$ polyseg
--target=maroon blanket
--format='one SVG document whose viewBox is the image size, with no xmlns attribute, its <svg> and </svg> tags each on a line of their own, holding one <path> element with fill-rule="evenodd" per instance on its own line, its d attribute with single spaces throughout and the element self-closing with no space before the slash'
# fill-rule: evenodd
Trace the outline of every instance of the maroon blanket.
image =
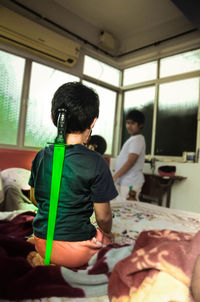
<svg viewBox="0 0 200 302">
<path fill-rule="evenodd" d="M 101 249 L 99 253 L 92 257 L 91 261 L 84 267 L 72 270 L 64 267 L 56 266 L 38 266 L 33 268 L 28 262 L 26 258 L 29 253 L 34 250 L 34 246 L 30 243 L 26 241 L 27 237 L 32 234 L 32 222 L 35 214 L 31 212 L 27 212 L 17 216 L 10 221 L 6 220 L 0 221 L 0 299 L 7 299 L 11 300 L 24 299 L 34 299 L 46 297 L 84 297 L 99 296 L 107 294 L 107 290 L 108 280 L 113 268 L 116 263 L 130 254 L 134 246 L 128 245 L 122 245 L 114 244 Z"/>
<path fill-rule="evenodd" d="M 109 280 L 108 292 L 110 301 L 132 301 L 136 302 L 147 301 L 157 302 L 166 301 L 193 301 L 190 290 L 191 277 L 195 262 L 200 252 L 200 231 L 195 234 L 166 230 L 154 230 L 150 231 L 145 231 L 141 233 L 136 241 L 136 243 L 131 255 L 117 263 L 113 271 Z"/>
</svg>

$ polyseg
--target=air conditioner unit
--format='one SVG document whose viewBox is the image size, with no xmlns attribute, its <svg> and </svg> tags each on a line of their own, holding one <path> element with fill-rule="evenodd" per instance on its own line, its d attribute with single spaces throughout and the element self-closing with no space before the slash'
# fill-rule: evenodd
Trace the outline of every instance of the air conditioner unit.
<svg viewBox="0 0 200 302">
<path fill-rule="evenodd" d="M 80 45 L 77 43 L 38 24 L 33 21 L 18 14 L 0 5 L 0 40 L 8 44 L 14 45 L 21 48 L 33 53 L 37 54 L 41 56 L 63 64 L 67 66 L 72 66 L 76 63 L 79 56 L 80 50 Z"/>
</svg>

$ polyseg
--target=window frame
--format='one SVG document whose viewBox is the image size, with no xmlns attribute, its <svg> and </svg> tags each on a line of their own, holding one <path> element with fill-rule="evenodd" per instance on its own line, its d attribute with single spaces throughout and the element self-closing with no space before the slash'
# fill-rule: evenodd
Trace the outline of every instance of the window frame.
<svg viewBox="0 0 200 302">
<path fill-rule="evenodd" d="M 165 83 L 197 77 L 199 77 L 199 83 L 200 81 L 200 70 L 159 78 L 160 65 L 160 61 L 164 58 L 199 49 L 199 48 L 185 50 L 182 52 L 175 51 L 169 55 L 164 56 L 141 61 L 140 64 L 133 64 L 126 67 L 127 69 L 131 67 L 137 66 L 152 62 L 157 60 L 157 74 L 156 79 L 128 85 L 124 86 L 122 85 L 123 81 L 123 72 L 125 69 L 120 69 L 120 80 L 119 87 L 116 86 L 91 77 L 87 75 L 83 74 L 84 55 L 90 56 L 90 54 L 85 53 L 80 59 L 79 68 L 72 69 L 68 67 L 64 67 L 57 63 L 51 62 L 46 59 L 41 58 L 20 49 L 0 43 L 0 49 L 14 55 L 20 56 L 25 59 L 25 65 L 24 78 L 20 106 L 20 112 L 18 128 L 17 143 L 16 145 L 0 144 L 0 148 L 17 149 L 24 150 L 37 151 L 41 149 L 36 147 L 28 147 L 24 146 L 25 127 L 26 121 L 28 101 L 28 97 L 32 62 L 39 63 L 70 74 L 79 77 L 81 82 L 85 80 L 111 90 L 115 91 L 117 95 L 115 113 L 115 120 L 113 132 L 112 147 L 112 154 L 106 154 L 108 157 L 117 156 L 121 148 L 122 134 L 123 111 L 124 99 L 124 92 L 127 91 L 150 86 L 155 85 L 155 99 L 153 113 L 152 141 L 151 144 L 151 157 L 155 157 L 161 160 L 173 160 L 180 161 L 181 157 L 171 156 L 162 156 L 154 154 L 155 144 L 156 128 L 159 94 L 159 85 Z M 198 118 L 197 125 L 196 150 L 200 147 L 200 88 L 199 93 Z M 102 63 L 109 65 L 102 59 Z M 90 57 L 95 58 L 95 55 Z M 138 58 L 137 62 L 139 62 Z"/>
<path fill-rule="evenodd" d="M 180 80 L 184 80 L 192 78 L 199 78 L 199 84 L 200 82 L 200 70 L 196 71 L 187 72 L 180 74 L 173 75 L 160 78 L 159 76 L 160 72 L 160 61 L 165 57 L 157 59 L 158 64 L 157 65 L 157 76 L 155 80 L 146 81 L 138 83 L 125 86 L 122 87 L 123 92 L 140 88 L 144 88 L 150 86 L 155 85 L 155 98 L 153 114 L 152 140 L 151 145 L 151 152 L 150 156 L 155 157 L 162 161 L 165 160 L 169 160 L 182 161 L 182 156 L 155 155 L 156 131 L 157 115 L 158 111 L 159 95 L 159 88 L 160 84 L 175 82 Z M 198 148 L 200 148 L 200 87 L 199 90 L 199 101 L 198 110 L 197 131 L 196 144 L 196 148 L 195 152 L 197 152 Z M 167 56 L 165 58 L 187 52 L 189 51 L 183 51 L 185 52 L 174 53 L 173 55 Z M 197 48 L 193 50 L 196 50 L 200 48 Z M 138 64 L 134 66 L 139 66 Z M 143 65 L 143 63 L 140 64 Z M 156 60 L 151 60 L 154 61 Z"/>
<path fill-rule="evenodd" d="M 21 57 L 26 60 L 25 61 L 24 76 L 20 103 L 19 116 L 19 120 L 17 134 L 17 141 L 16 145 L 13 145 L 0 143 L 0 148 L 10 149 L 17 150 L 34 151 L 38 151 L 42 149 L 42 147 L 26 146 L 24 145 L 25 141 L 25 131 L 27 114 L 28 106 L 28 99 L 31 80 L 31 75 L 32 63 L 36 63 L 44 65 L 51 68 L 79 77 L 79 81 L 81 82 L 85 80 L 97 85 L 101 86 L 117 93 L 116 100 L 115 111 L 114 115 L 116 121 L 116 112 L 118 112 L 119 100 L 118 96 L 121 90 L 120 88 L 121 82 L 121 70 L 120 73 L 120 83 L 119 87 L 103 82 L 99 80 L 83 74 L 83 64 L 82 67 L 82 73 L 76 72 L 71 72 L 71 68 L 62 67 L 56 63 L 50 62 L 45 59 L 33 56 L 33 55 L 15 48 L 6 46 L 2 46 L 0 42 L 0 50 L 4 51 L 11 54 Z M 113 128 L 111 154 L 104 154 L 107 156 L 112 157 L 115 152 L 116 146 L 114 142 L 114 138 L 116 135 L 116 127 L 118 130 L 119 126 L 117 128 L 115 121 Z"/>
</svg>

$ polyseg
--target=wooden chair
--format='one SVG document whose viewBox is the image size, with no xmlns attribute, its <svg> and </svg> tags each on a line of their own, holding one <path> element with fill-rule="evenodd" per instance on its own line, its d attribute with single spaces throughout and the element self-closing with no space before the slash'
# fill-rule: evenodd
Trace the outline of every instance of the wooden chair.
<svg viewBox="0 0 200 302">
<path fill-rule="evenodd" d="M 145 180 L 145 182 L 142 188 L 142 190 L 139 197 L 140 201 L 151 203 L 155 203 L 162 207 L 163 204 L 163 198 L 165 194 L 165 193 L 169 193 L 169 189 L 171 186 L 172 185 L 171 178 L 164 178 L 158 175 L 144 174 Z"/>
<path fill-rule="evenodd" d="M 142 190 L 139 197 L 140 201 L 142 201 L 152 203 L 156 203 L 160 206 L 164 205 L 163 204 L 163 198 L 166 193 L 166 207 L 170 208 L 171 190 L 171 188 L 174 183 L 174 182 L 179 181 L 186 179 L 186 177 L 180 176 L 173 176 L 169 177 L 151 174 L 144 174 L 145 180 L 145 182 L 142 188 Z"/>
</svg>

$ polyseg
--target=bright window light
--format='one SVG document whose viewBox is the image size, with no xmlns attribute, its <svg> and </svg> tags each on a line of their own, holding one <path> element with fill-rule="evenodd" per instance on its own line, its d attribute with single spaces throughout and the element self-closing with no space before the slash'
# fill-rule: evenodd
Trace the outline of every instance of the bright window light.
<svg viewBox="0 0 200 302">
<path fill-rule="evenodd" d="M 28 101 L 28 107 L 26 124 L 25 139 L 25 146 L 43 147 L 49 142 L 53 142 L 56 136 L 57 130 L 53 123 L 51 119 L 51 103 L 53 96 L 55 92 L 62 84 L 73 81 L 79 81 L 79 78 L 43 65 L 37 63 L 33 63 L 32 66 L 31 79 L 29 96 Z"/>
<path fill-rule="evenodd" d="M 107 149 L 105 153 L 107 154 L 111 154 L 112 152 L 113 133 L 114 127 L 115 110 L 116 104 L 116 98 L 117 94 L 113 91 L 85 81 L 83 81 L 83 84 L 87 85 L 89 87 L 93 88 L 99 96 L 100 102 L 100 110 L 99 117 L 92 131 L 92 134 L 100 135 L 101 136 L 106 140 L 107 144 Z"/>
<path fill-rule="evenodd" d="M 85 56 L 84 63 L 84 67 L 83 72 L 84 74 L 107 83 L 117 86 L 119 86 L 120 82 L 120 70 L 119 70 L 100 61 L 92 58 L 88 56 Z"/>
<path fill-rule="evenodd" d="M 157 65 L 157 61 L 155 61 L 153 62 L 147 63 L 137 66 L 129 68 L 124 70 L 123 83 L 124 86 L 132 84 L 134 84 L 142 82 L 156 79 Z"/>
<path fill-rule="evenodd" d="M 25 59 L 19 57 L 5 52 L 0 50 L 0 143 L 5 144 L 16 145 L 17 143 L 18 126 L 19 122 L 19 117 L 21 98 L 23 79 L 24 73 Z"/>
<path fill-rule="evenodd" d="M 160 64 L 160 77 L 172 76 L 173 75 L 189 72 L 195 71 L 200 69 L 200 49 L 188 52 L 161 59 Z"/>
</svg>

